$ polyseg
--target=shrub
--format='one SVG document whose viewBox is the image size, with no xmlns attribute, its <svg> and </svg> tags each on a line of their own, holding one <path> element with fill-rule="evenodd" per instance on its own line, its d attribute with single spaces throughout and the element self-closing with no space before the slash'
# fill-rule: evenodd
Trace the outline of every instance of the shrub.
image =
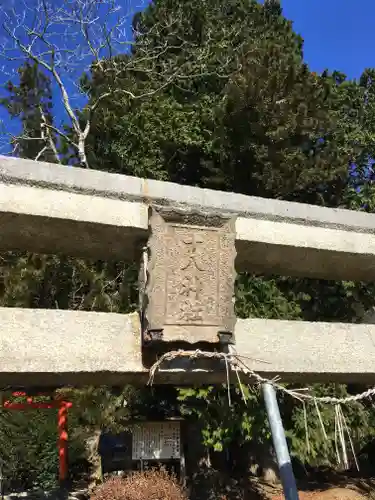
<svg viewBox="0 0 375 500">
<path fill-rule="evenodd" d="M 12 491 L 37 487 L 46 488 L 53 488 L 57 485 L 58 462 L 56 412 L 41 410 L 24 411 L 0 410 L 0 440 L 1 458 L 3 462 L 3 480 L 5 491 Z"/>
<path fill-rule="evenodd" d="M 91 500 L 187 500 L 187 497 L 181 486 L 177 482 L 176 478 L 168 474 L 164 469 L 159 470 L 152 470 L 141 472 L 135 472 L 123 478 L 119 477 L 112 477 L 107 480 L 95 490 L 91 496 Z"/>
</svg>

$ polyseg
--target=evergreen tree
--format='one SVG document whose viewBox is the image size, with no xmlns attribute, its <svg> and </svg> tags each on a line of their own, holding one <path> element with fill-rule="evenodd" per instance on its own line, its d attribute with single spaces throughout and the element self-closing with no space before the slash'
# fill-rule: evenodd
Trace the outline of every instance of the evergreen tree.
<svg viewBox="0 0 375 500">
<path fill-rule="evenodd" d="M 138 36 L 131 57 L 144 62 L 138 64 L 136 75 L 126 68 L 122 74 L 118 70 L 120 63 L 116 61 L 117 87 L 127 89 L 132 81 L 135 94 L 141 94 L 143 89 L 163 88 L 150 98 L 135 100 L 119 93 L 97 114 L 90 141 L 92 166 L 129 174 L 170 180 L 182 183 L 230 190 L 248 194 L 306 201 L 303 193 L 310 192 L 310 202 L 323 203 L 317 192 L 324 196 L 324 183 L 333 182 L 345 186 L 349 153 L 338 147 L 333 132 L 336 126 L 333 110 L 336 97 L 331 79 L 312 75 L 303 62 L 301 38 L 294 33 L 290 22 L 276 13 L 271 5 L 262 6 L 252 0 L 233 0 L 224 4 L 215 0 L 190 2 L 159 0 L 136 18 L 134 25 Z M 144 47 L 167 47 L 158 58 L 161 74 L 182 74 L 166 83 L 160 80 L 154 67 L 148 66 Z M 92 74 L 92 100 L 103 91 L 102 85 L 111 85 L 111 71 Z M 150 29 L 166 19 L 179 20 L 161 31 Z M 95 89 L 95 81 L 101 81 L 99 91 Z M 104 144 L 102 138 L 112 137 Z"/>
<path fill-rule="evenodd" d="M 136 308 L 137 296 L 135 281 L 135 268 L 121 262 L 95 262 L 55 255 L 43 255 L 27 252 L 8 252 L 0 255 L 0 306 L 17 307 L 127 312 Z M 57 481 L 56 414 L 52 411 L 11 412 L 0 409 L 0 444 L 3 450 L 5 484 L 7 488 L 40 486 L 49 487 Z M 54 162 L 57 158 L 49 143 L 48 130 L 42 123 L 53 124 L 50 83 L 47 77 L 39 71 L 37 66 L 28 63 L 19 69 L 20 81 L 18 86 L 8 83 L 7 88 L 9 95 L 0 102 L 8 111 L 11 118 L 19 118 L 23 132 L 16 138 L 17 144 L 16 154 L 20 157 Z M 72 415 L 71 422 L 75 432 L 70 443 L 70 465 L 74 467 L 74 461 L 81 459 L 82 450 L 88 429 L 97 429 L 103 426 L 109 427 L 116 418 L 114 414 L 119 396 L 112 396 L 110 390 L 89 388 L 84 391 L 68 395 L 78 402 L 78 411 Z M 109 412 L 97 412 L 98 404 Z"/>
<path fill-rule="evenodd" d="M 140 95 L 145 88 L 163 89 L 147 98 L 135 100 L 120 92 L 97 113 L 90 135 L 90 162 L 95 168 L 207 187 L 212 187 L 267 197 L 289 199 L 332 206 L 354 206 L 348 169 L 352 161 L 362 170 L 371 155 L 371 78 L 370 71 L 359 82 L 347 82 L 341 74 L 312 75 L 303 60 L 302 39 L 293 32 L 291 24 L 281 14 L 280 4 L 268 2 L 263 6 L 252 0 L 233 0 L 224 4 L 213 0 L 186 2 L 159 0 L 134 19 L 134 27 L 139 34 L 131 55 L 125 56 L 123 72 L 119 71 L 121 60 L 116 60 L 116 85 Z M 241 317 L 260 317 L 317 321 L 358 321 L 358 304 L 366 308 L 373 302 L 375 292 L 372 286 L 343 282 L 327 282 L 320 280 L 297 280 L 284 277 L 267 278 L 249 275 L 239 276 L 237 287 L 237 315 Z M 256 435 L 261 439 L 268 439 L 261 400 L 253 395 L 250 408 L 234 414 L 225 410 L 227 399 L 225 389 L 199 388 L 179 392 L 184 411 L 204 422 L 203 439 L 208 448 L 219 450 L 232 441 L 248 441 Z M 309 438 L 314 440 L 312 455 L 306 453 L 303 410 L 295 401 L 284 399 L 282 403 L 283 415 L 294 452 L 302 459 L 314 463 L 336 463 L 331 408 L 321 409 L 328 422 L 328 442 L 314 424 Z M 371 434 L 373 425 L 368 407 L 360 404 L 347 416 L 359 444 Z M 184 68 L 183 78 L 162 82 L 153 66 L 148 65 L 145 48 L 167 46 L 157 65 L 173 74 Z M 106 61 L 106 71 L 95 71 L 86 80 L 94 101 L 111 82 L 111 61 Z M 316 386 L 316 394 L 347 393 L 347 386 Z M 129 58 L 144 60 L 143 72 L 129 70 Z M 162 31 L 149 29 L 166 19 L 177 20 Z M 231 399 L 241 406 L 241 394 L 234 389 Z M 364 418 L 362 427 L 358 427 L 358 414 Z M 226 415 L 220 426 L 220 415 Z M 358 199 L 363 200 L 363 189 Z"/>
<path fill-rule="evenodd" d="M 15 85 L 10 81 L 6 84 L 6 89 L 9 95 L 0 100 L 0 104 L 6 108 L 11 118 L 20 120 L 22 129 L 20 136 L 13 139 L 14 154 L 23 158 L 38 159 L 42 161 L 56 162 L 56 157 L 50 142 L 55 140 L 53 132 L 48 126 L 52 124 L 52 100 L 51 83 L 50 78 L 41 71 L 37 63 L 27 62 L 18 69 L 19 79 L 19 84 Z"/>
<path fill-rule="evenodd" d="M 348 82 L 340 73 L 312 75 L 303 60 L 302 41 L 282 14 L 277 2 L 268 2 L 263 6 L 252 0 L 230 0 L 224 3 L 217 0 L 192 1 L 158 0 L 133 19 L 137 37 L 131 53 L 96 66 L 90 75 L 84 75 L 81 84 L 89 90 L 93 103 L 108 87 L 120 90 L 109 99 L 103 99 L 94 116 L 88 140 L 89 165 L 93 168 L 257 195 L 354 208 L 372 210 L 375 199 L 369 179 L 369 165 L 374 155 L 373 147 L 374 101 L 373 72 L 367 69 L 360 82 Z M 134 274 L 122 264 L 96 263 L 50 257 L 12 255 L 12 265 L 3 265 L 0 295 L 1 304 L 126 312 L 135 307 Z M 246 273 L 237 279 L 237 316 L 334 321 L 359 321 L 358 304 L 365 309 L 373 303 L 375 292 L 372 286 L 352 283 L 255 276 Z M 227 407 L 227 393 L 222 387 L 179 391 L 183 411 L 205 423 L 203 437 L 207 447 L 218 450 L 236 440 L 244 442 L 258 436 L 262 440 L 270 439 L 258 394 L 251 393 L 250 406 L 235 412 Z M 328 425 L 328 442 L 311 421 L 312 455 L 306 454 L 303 411 L 295 401 L 281 400 L 284 419 L 294 451 L 303 460 L 319 461 L 319 449 L 326 453 L 321 462 L 334 463 L 334 428 Z M 359 445 L 375 428 L 367 405 L 359 404 L 347 416 Z M 347 386 L 317 386 L 317 394 L 347 393 Z M 133 410 L 139 414 L 147 399 L 139 395 Z M 348 175 L 349 164 L 354 164 L 358 175 L 355 182 Z M 241 405 L 241 393 L 234 389 L 232 399 Z M 153 48 L 160 48 L 157 59 L 149 57 Z M 147 97 L 135 99 L 128 94 L 141 95 L 147 90 Z M 331 418 L 331 408 L 322 412 Z M 364 424 L 358 424 L 358 415 L 364 418 Z M 177 403 L 170 393 L 171 405 Z"/>
</svg>

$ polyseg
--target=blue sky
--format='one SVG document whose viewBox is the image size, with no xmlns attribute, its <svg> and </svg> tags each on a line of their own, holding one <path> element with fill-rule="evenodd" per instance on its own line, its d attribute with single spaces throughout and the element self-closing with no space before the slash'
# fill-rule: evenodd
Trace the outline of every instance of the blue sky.
<svg viewBox="0 0 375 500">
<path fill-rule="evenodd" d="M 349 78 L 358 78 L 365 67 L 375 67 L 375 54 L 373 40 L 373 35 L 375 16 L 375 0 L 322 0 L 281 0 L 285 16 L 293 21 L 295 30 L 305 39 L 304 51 L 306 62 L 310 65 L 312 70 L 320 72 L 326 68 L 339 70 L 347 74 Z"/>
<path fill-rule="evenodd" d="M 342 71 L 350 78 L 358 78 L 366 67 L 375 67 L 375 52 L 373 48 L 372 37 L 373 25 L 375 18 L 375 0 L 359 0 L 355 2 L 348 0 L 281 0 L 285 16 L 293 21 L 295 30 L 303 36 L 305 59 L 312 71 L 320 72 L 325 69 Z M 16 124 L 10 124 L 6 111 L 0 107 L 0 118 L 7 127 L 13 128 Z M 145 5 L 148 0 L 120 0 L 135 7 L 141 4 Z M 55 113 L 60 116 L 59 100 L 55 99 Z M 0 86 L 9 78 L 0 72 Z M 0 12 L 0 22 L 2 17 Z"/>
</svg>

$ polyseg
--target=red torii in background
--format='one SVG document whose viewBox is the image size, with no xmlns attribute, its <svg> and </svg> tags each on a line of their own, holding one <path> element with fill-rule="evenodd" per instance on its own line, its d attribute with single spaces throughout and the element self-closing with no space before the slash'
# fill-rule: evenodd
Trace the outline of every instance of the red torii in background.
<svg viewBox="0 0 375 500">
<path fill-rule="evenodd" d="M 35 409 L 58 409 L 58 443 L 59 465 L 59 480 L 61 484 L 66 481 L 68 477 L 68 439 L 67 422 L 68 408 L 72 407 L 72 403 L 61 399 L 51 399 L 48 401 L 40 402 L 34 401 L 32 396 L 28 396 L 26 392 L 18 392 L 20 391 L 11 393 L 13 397 L 21 398 L 26 398 L 26 402 L 15 402 L 8 400 L 3 402 L 3 408 L 6 409 L 18 410 Z M 36 395 L 46 397 L 46 395 L 42 393 Z"/>
</svg>

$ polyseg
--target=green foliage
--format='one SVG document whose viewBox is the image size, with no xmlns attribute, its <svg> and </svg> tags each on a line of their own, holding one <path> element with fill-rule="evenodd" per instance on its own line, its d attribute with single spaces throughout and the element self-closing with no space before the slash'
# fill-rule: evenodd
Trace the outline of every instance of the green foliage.
<svg viewBox="0 0 375 500">
<path fill-rule="evenodd" d="M 87 261 L 66 257 L 41 255 L 23 252 L 8 252 L 0 255 L 0 305 L 10 307 L 51 308 L 116 312 L 127 312 L 135 309 L 138 299 L 136 284 L 136 267 L 119 262 Z M 4 412 L 0 422 L 0 445 L 5 466 L 4 475 L 6 488 L 51 487 L 56 484 L 58 467 L 56 410 L 30 410 L 26 412 Z M 73 400 L 74 405 L 69 416 L 69 466 L 74 469 L 77 463 L 87 458 L 85 443 L 90 434 L 99 429 L 120 429 L 127 413 L 120 403 L 124 398 L 123 394 L 115 395 L 107 388 L 87 388 L 83 391 L 66 391 L 66 395 Z M 41 108 L 52 124 L 48 79 L 34 66 L 27 65 L 20 69 L 21 87 L 9 86 L 10 97 L 2 102 L 13 116 L 21 117 L 24 139 L 19 141 L 18 153 L 24 157 L 35 158 L 45 145 L 42 141 L 29 139 L 41 136 Z M 47 150 L 39 159 L 52 161 Z M 126 387 L 124 394 L 130 392 Z"/>
<path fill-rule="evenodd" d="M 56 486 L 57 482 L 58 461 L 57 444 L 57 422 L 56 411 L 44 410 L 27 410 L 23 411 L 9 410 L 1 410 L 0 415 L 0 429 L 1 459 L 3 466 L 4 485 L 6 489 L 20 489 L 37 487 L 48 488 Z"/>
<path fill-rule="evenodd" d="M 116 312 L 128 312 L 136 308 L 138 297 L 135 283 L 136 271 L 135 266 L 119 262 L 87 261 L 71 258 L 24 253 L 11 252 L 0 255 L 0 302 L 1 306 L 18 307 L 51 308 Z"/>
<path fill-rule="evenodd" d="M 296 401 L 295 407 L 287 423 L 289 427 L 287 434 L 290 441 L 293 454 L 311 466 L 326 465 L 332 465 L 339 466 L 336 445 L 337 436 L 335 426 L 335 405 L 317 404 L 324 427 L 324 431 L 320 422 L 317 409 L 313 402 L 306 404 L 306 421 L 304 414 L 303 406 Z M 363 445 L 374 437 L 375 429 L 375 422 L 371 406 L 367 401 L 363 403 L 357 402 L 341 407 L 350 436 L 344 429 L 347 454 L 351 462 L 354 462 L 353 455 L 351 449 L 350 438 L 354 444 L 356 454 Z M 314 393 L 317 397 L 322 396 L 346 397 L 349 395 L 347 386 L 336 384 L 325 385 L 313 386 Z M 338 439 L 338 449 L 342 458 L 341 446 Z M 306 433 L 306 424 L 308 429 Z"/>
<path fill-rule="evenodd" d="M 226 385 L 194 388 L 180 388 L 178 399 L 181 403 L 181 414 L 196 420 L 201 428 L 203 445 L 210 449 L 219 453 L 229 446 L 232 442 L 243 443 L 252 439 L 255 434 L 259 440 L 269 436 L 263 424 L 264 412 L 259 408 L 257 391 L 244 385 L 230 388 L 230 397 L 228 401 L 228 389 Z"/>
<path fill-rule="evenodd" d="M 224 5 L 214 0 L 188 2 L 163 0 L 153 4 L 134 21 L 141 34 L 134 47 L 130 69 L 128 60 L 114 60 L 117 92 L 95 115 L 89 139 L 90 164 L 95 168 L 263 196 L 299 199 L 307 188 L 313 201 L 317 201 L 316 192 L 324 182 L 337 182 L 346 175 L 349 153 L 336 147 L 336 115 L 331 111 L 337 98 L 331 78 L 313 76 L 302 61 L 302 41 L 292 30 L 291 23 L 253 1 L 234 0 Z M 91 98 L 93 103 L 106 87 L 114 84 L 109 61 L 103 72 L 94 71 L 90 81 Z M 154 53 L 160 47 L 166 48 L 158 54 L 158 69 L 153 68 L 154 58 L 143 57 L 146 52 Z M 146 91 L 152 94 L 146 99 L 133 99 L 119 89 L 139 95 Z M 152 26 L 164 26 L 167 18 L 171 22 L 164 29 L 151 29 Z"/>
<path fill-rule="evenodd" d="M 224 3 L 217 0 L 157 0 L 133 20 L 137 36 L 131 53 L 104 61 L 82 77 L 81 86 L 88 90 L 92 104 L 108 90 L 108 98 L 100 100 L 87 140 L 87 153 L 91 168 L 255 195 L 361 210 L 374 211 L 375 201 L 371 164 L 375 154 L 375 70 L 367 69 L 359 81 L 349 81 L 340 73 L 317 75 L 311 73 L 303 60 L 302 41 L 273 1 L 264 6 L 253 0 L 230 0 Z M 234 442 L 245 443 L 251 440 L 266 442 L 270 438 L 259 393 L 246 387 L 231 388 L 229 406 L 227 387 L 179 388 L 175 391 L 155 388 L 153 393 L 127 388 L 116 394 L 105 388 L 68 392 L 74 403 L 72 422 L 77 442 L 83 442 L 95 429 L 120 429 L 130 414 L 138 417 L 168 415 L 178 410 L 200 423 L 204 446 L 219 452 Z M 127 312 L 137 305 L 136 268 L 122 263 L 89 262 L 76 259 L 12 252 L 0 256 L 0 305 L 12 306 Z M 319 321 L 360 321 L 365 310 L 374 305 L 374 284 L 258 276 L 244 274 L 237 277 L 236 312 L 239 317 Z M 321 407 L 328 437 L 324 438 L 314 406 L 307 411 L 311 451 L 307 453 L 304 413 L 300 403 L 281 396 L 280 403 L 293 453 L 313 464 L 335 464 L 333 407 Z M 9 86 L 10 97 L 2 102 L 13 116 L 20 116 L 25 133 L 34 137 L 40 136 L 40 105 L 52 124 L 49 83 L 35 65 L 20 68 L 21 86 Z M 356 448 L 373 435 L 374 423 L 367 404 L 359 403 L 344 410 Z M 20 145 L 20 156 L 35 158 L 41 146 L 37 141 L 23 141 Z M 348 386 L 319 386 L 315 388 L 317 394 L 348 394 Z M 62 143 L 64 161 L 74 161 L 68 146 Z M 0 447 L 7 432 L 0 422 Z M 355 176 L 348 176 L 348 167 L 354 164 Z M 80 111 L 82 117 L 87 116 L 88 108 Z M 19 420 L 19 432 L 26 422 Z M 44 454 L 50 457 L 47 444 Z"/>
<path fill-rule="evenodd" d="M 18 71 L 19 77 L 19 86 L 15 85 L 10 80 L 6 85 L 8 96 L 4 98 L 0 99 L 0 105 L 6 108 L 9 114 L 12 119 L 16 118 L 21 121 L 22 129 L 20 136 L 12 140 L 13 151 L 13 155 L 21 157 L 41 160 L 55 162 L 56 158 L 48 145 L 48 140 L 41 137 L 47 138 L 49 133 L 54 134 L 47 129 L 45 125 L 52 125 L 53 121 L 52 112 L 52 95 L 50 78 L 41 71 L 37 63 L 26 61 L 24 65 L 20 67 Z"/>
<path fill-rule="evenodd" d="M 246 274 L 242 274 L 237 277 L 236 292 L 236 299 L 235 308 L 237 316 L 243 318 L 257 317 L 273 319 L 299 319 L 301 316 L 301 307 L 298 301 L 293 297 L 293 293 L 289 287 L 282 287 L 286 280 L 279 278 L 272 278 L 268 279 L 263 277 Z M 307 300 L 307 295 L 301 297 Z"/>
<path fill-rule="evenodd" d="M 355 321 L 359 314 L 373 305 L 375 291 L 373 285 L 349 282 L 325 282 L 321 280 L 300 280 L 276 277 L 270 278 L 247 275 L 240 275 L 237 280 L 236 311 L 238 317 L 259 317 L 271 319 L 303 319 L 311 321 Z M 239 443 L 251 440 L 262 443 L 269 441 L 270 437 L 262 399 L 258 391 L 242 386 L 245 391 L 246 403 L 244 403 L 240 387 L 231 389 L 232 406 L 229 406 L 227 387 L 218 387 L 179 389 L 179 399 L 182 403 L 182 413 L 193 418 L 201 425 L 203 444 L 214 451 L 220 451 L 233 443 Z M 302 461 L 314 465 L 337 465 L 334 425 L 334 407 L 330 405 L 319 406 L 327 434 L 327 440 L 323 435 L 314 403 L 306 405 L 309 442 L 309 450 L 306 443 L 306 431 L 303 404 L 279 392 L 279 403 L 290 444 L 292 453 Z M 356 451 L 369 439 L 373 436 L 375 425 L 370 409 L 365 401 L 344 407 L 346 422 L 350 430 Z M 318 385 L 313 387 L 315 396 L 334 395 L 338 397 L 348 396 L 348 388 L 344 385 Z M 351 457 L 348 437 L 347 436 L 348 453 Z M 362 390 L 363 386 L 355 389 Z"/>
<path fill-rule="evenodd" d="M 94 431 L 100 430 L 108 432 L 118 432 L 123 431 L 126 426 L 126 422 L 129 417 L 129 409 L 126 402 L 134 390 L 131 386 L 126 387 L 116 391 L 104 386 L 98 387 L 94 387 L 88 386 L 81 389 L 77 388 L 64 388 L 57 391 L 59 395 L 72 402 L 72 407 L 70 411 L 69 421 L 72 431 L 72 436 L 73 440 L 83 441 L 92 435 Z"/>
<path fill-rule="evenodd" d="M 12 490 L 31 488 L 41 488 L 50 489 L 57 486 L 58 463 L 57 434 L 57 409 L 28 409 L 23 411 L 19 410 L 0 410 L 0 434 L 1 452 L 0 459 L 3 464 L 4 487 L 7 491 Z M 68 412 L 68 424 L 69 470 L 81 472 L 80 467 L 82 463 L 88 462 L 88 452 L 87 441 L 98 431 L 118 432 L 124 430 L 129 416 L 129 409 L 125 403 L 135 389 L 129 386 L 123 389 L 115 391 L 105 387 L 86 387 L 82 389 L 65 388 L 57 391 L 58 396 L 73 403 Z M 45 396 L 32 398 L 36 401 L 45 401 Z"/>
</svg>

